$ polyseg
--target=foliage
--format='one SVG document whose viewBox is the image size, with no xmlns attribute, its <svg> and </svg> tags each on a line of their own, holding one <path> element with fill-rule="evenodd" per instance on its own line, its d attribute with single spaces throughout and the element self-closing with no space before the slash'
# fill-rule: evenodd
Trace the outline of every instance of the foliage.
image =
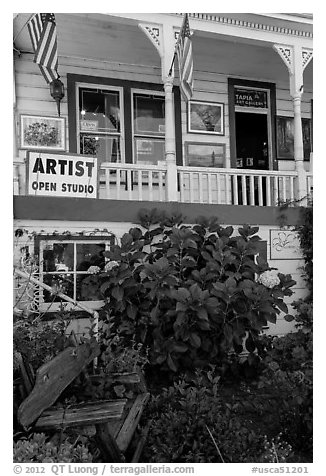
<svg viewBox="0 0 326 476">
<path fill-rule="evenodd" d="M 313 277 L 313 203 L 310 199 L 308 206 L 301 209 L 302 223 L 296 227 L 299 237 L 300 245 L 303 255 L 305 261 L 305 265 L 304 269 L 306 280 L 308 284 L 310 292 L 312 293 Z"/>
<path fill-rule="evenodd" d="M 13 341 L 14 359 L 14 369 L 18 369 L 14 353 L 19 352 L 30 363 L 35 370 L 58 354 L 64 348 L 66 340 L 65 334 L 65 330 L 67 326 L 67 322 L 63 320 L 43 322 L 35 319 L 32 315 L 28 318 L 18 319 L 14 323 Z"/>
<path fill-rule="evenodd" d="M 172 387 L 164 389 L 160 395 L 152 399 L 146 416 L 152 420 L 151 430 L 148 437 L 144 451 L 144 460 L 151 462 L 187 463 L 224 462 L 274 462 L 276 452 L 270 453 L 270 449 L 274 443 L 280 461 L 286 461 L 292 455 L 291 448 L 281 436 L 277 439 L 277 433 L 274 437 L 264 435 L 257 426 L 248 418 L 243 418 L 240 413 L 241 402 L 234 403 L 231 396 L 223 399 L 223 390 L 219 384 L 219 378 L 213 368 L 209 372 L 197 371 L 195 378 L 189 381 L 181 379 Z"/>
<path fill-rule="evenodd" d="M 258 381 L 258 389 L 269 394 L 270 406 L 275 408 L 279 422 L 286 439 L 296 451 L 312 457 L 313 403 L 313 370 L 312 359 L 313 355 L 312 332 L 301 330 L 281 337 L 266 338 L 266 355 L 262 363 L 266 367 Z M 259 396 L 255 401 L 256 407 L 260 407 Z"/>
<path fill-rule="evenodd" d="M 150 348 L 149 358 L 151 365 L 175 372 L 188 368 L 195 368 L 219 361 L 231 351 L 241 353 L 245 348 L 249 352 L 248 361 L 254 361 L 261 329 L 269 322 L 275 323 L 279 311 L 289 312 L 283 298 L 292 294 L 291 287 L 295 284 L 290 275 L 277 274 L 278 284 L 267 287 L 254 278 L 269 270 L 268 264 L 258 256 L 257 263 L 253 260 L 257 253 L 258 227 L 243 226 L 238 229 L 238 236 L 233 236 L 233 226 L 222 227 L 213 220 L 192 226 L 176 225 L 181 217 L 173 217 L 170 221 L 165 217 L 157 227 L 149 228 L 154 216 L 142 213 L 142 223 L 147 222 L 148 228 L 144 233 L 138 228 L 133 228 L 121 238 L 121 244 L 113 246 L 106 256 L 118 264 L 108 271 L 97 274 L 97 284 L 106 300 L 106 305 L 102 317 L 104 321 L 113 324 L 112 331 L 117 333 L 127 341 L 133 340 Z"/>
<path fill-rule="evenodd" d="M 87 447 L 82 443 L 77 445 L 70 443 L 66 438 L 61 444 L 51 441 L 47 441 L 47 436 L 43 433 L 36 433 L 31 435 L 28 439 L 21 439 L 14 443 L 13 454 L 13 461 L 17 463 L 53 463 L 57 462 L 64 463 L 83 463 L 92 462 L 92 456 Z"/>
</svg>

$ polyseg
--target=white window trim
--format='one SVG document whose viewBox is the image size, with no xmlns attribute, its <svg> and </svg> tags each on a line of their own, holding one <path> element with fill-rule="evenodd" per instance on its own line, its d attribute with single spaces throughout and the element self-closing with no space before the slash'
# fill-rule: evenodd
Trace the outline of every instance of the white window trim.
<svg viewBox="0 0 326 476">
<path fill-rule="evenodd" d="M 104 239 L 101 237 L 97 240 L 95 236 L 93 240 L 81 239 L 74 239 L 75 237 L 59 240 L 54 237 L 49 237 L 49 239 L 42 237 L 39 242 L 39 280 L 43 283 L 43 276 L 51 273 L 43 273 L 43 244 L 67 243 L 70 244 L 88 244 L 92 243 L 101 244 L 105 244 L 105 251 L 109 250 L 111 244 L 108 239 Z M 72 303 L 62 300 L 62 302 L 44 302 L 43 297 L 43 288 L 39 287 L 39 312 L 54 312 L 59 311 L 63 308 L 68 311 L 80 311 L 79 307 Z M 100 309 L 105 304 L 105 300 L 96 300 L 92 301 L 76 301 L 94 310 Z M 76 264 L 75 247 L 74 248 L 74 268 Z M 79 273 L 75 269 L 69 274 L 77 274 Z M 74 292 L 75 290 L 75 280 L 74 282 Z M 106 257 L 106 263 L 108 260 Z M 84 273 L 80 273 L 78 274 L 86 274 Z"/>
<path fill-rule="evenodd" d="M 165 100 L 165 95 L 164 91 L 155 90 L 147 89 L 131 88 L 131 121 L 132 143 L 132 151 L 133 163 L 137 163 L 137 157 L 135 143 L 135 138 L 140 138 L 144 137 L 144 139 L 149 138 L 156 140 L 165 141 L 165 134 L 160 136 L 161 135 L 152 135 L 135 133 L 134 126 L 134 94 L 142 94 L 146 95 L 146 94 L 154 96 L 161 96 Z M 165 118 L 164 123 L 165 125 Z"/>
<path fill-rule="evenodd" d="M 75 97 L 76 103 L 75 108 L 76 112 L 76 126 L 77 148 L 77 153 L 80 154 L 80 136 L 81 132 L 80 128 L 79 109 L 79 92 L 80 88 L 97 89 L 119 92 L 120 108 L 120 132 L 113 133 L 107 132 L 98 132 L 99 136 L 120 136 L 120 145 L 121 163 L 125 163 L 125 131 L 124 108 L 124 91 L 123 87 L 106 85 L 98 83 L 75 82 Z"/>
</svg>

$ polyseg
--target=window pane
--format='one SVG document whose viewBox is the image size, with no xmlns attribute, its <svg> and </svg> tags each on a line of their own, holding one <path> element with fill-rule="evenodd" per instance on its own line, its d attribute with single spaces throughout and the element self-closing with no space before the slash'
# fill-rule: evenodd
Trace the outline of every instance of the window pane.
<svg viewBox="0 0 326 476">
<path fill-rule="evenodd" d="M 82 242 L 81 244 L 77 243 L 77 268 L 76 266 L 77 271 L 87 271 L 90 266 L 97 266 L 103 269 L 105 262 L 104 251 L 105 253 L 105 244 L 95 243 L 91 243 L 87 244 Z"/>
<path fill-rule="evenodd" d="M 72 298 L 74 298 L 74 283 L 73 274 L 48 275 L 47 274 L 43 276 L 43 282 L 49 286 L 50 286 L 56 290 L 63 293 Z M 43 296 L 44 302 L 48 303 L 53 302 L 61 302 L 62 300 L 61 298 L 50 293 L 49 291 L 43 290 Z"/>
<path fill-rule="evenodd" d="M 80 141 L 80 153 L 86 155 L 92 155 L 97 157 L 99 164 L 105 161 L 114 163 L 121 162 L 121 157 L 120 140 L 118 136 L 104 136 L 88 135 L 81 134 Z"/>
<path fill-rule="evenodd" d="M 119 92 L 116 91 L 88 90 L 80 88 L 79 103 L 80 112 L 79 116 L 80 122 L 80 130 L 92 132 L 98 131 L 105 132 L 120 132 L 120 105 Z"/>
<path fill-rule="evenodd" d="M 134 130 L 135 134 L 139 134 L 164 135 L 165 129 L 165 105 L 164 97 L 158 96 L 135 93 L 134 96 Z"/>
<path fill-rule="evenodd" d="M 43 272 L 63 271 L 65 272 L 74 270 L 74 245 L 71 243 L 56 243 L 52 244 L 47 244 L 43 252 Z"/>
<path fill-rule="evenodd" d="M 135 138 L 135 144 L 136 162 L 141 163 L 153 165 L 158 163 L 158 161 L 165 161 L 165 145 L 164 140 L 144 138 Z"/>
<path fill-rule="evenodd" d="M 88 301 L 99 300 L 103 299 L 103 295 L 101 295 L 100 290 L 100 286 L 98 278 L 96 275 L 87 275 L 81 274 L 83 275 L 77 275 L 76 292 L 76 301 Z"/>
</svg>

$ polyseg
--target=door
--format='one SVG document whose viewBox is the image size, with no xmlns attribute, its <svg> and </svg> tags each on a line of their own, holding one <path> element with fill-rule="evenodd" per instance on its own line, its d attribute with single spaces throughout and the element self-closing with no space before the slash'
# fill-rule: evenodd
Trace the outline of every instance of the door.
<svg viewBox="0 0 326 476">
<path fill-rule="evenodd" d="M 245 112 L 235 112 L 236 145 L 236 162 L 237 168 L 261 170 L 269 170 L 269 155 L 268 132 L 268 125 L 267 121 L 268 117 L 266 114 Z"/>
</svg>

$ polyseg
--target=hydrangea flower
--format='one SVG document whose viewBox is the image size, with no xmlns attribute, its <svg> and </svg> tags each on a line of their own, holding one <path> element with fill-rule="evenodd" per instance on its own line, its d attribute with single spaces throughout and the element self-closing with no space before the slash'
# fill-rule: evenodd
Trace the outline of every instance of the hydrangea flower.
<svg viewBox="0 0 326 476">
<path fill-rule="evenodd" d="M 278 274 L 276 270 L 267 270 L 259 275 L 257 281 L 258 282 L 262 284 L 266 287 L 268 288 L 272 288 L 280 284 L 280 278 L 279 280 Z"/>
<path fill-rule="evenodd" d="M 92 274 L 96 274 L 100 272 L 100 268 L 97 266 L 96 266 L 92 265 L 94 266 L 90 266 L 87 271 L 88 273 Z"/>
<path fill-rule="evenodd" d="M 114 260 L 110 261 L 106 264 L 104 269 L 106 273 L 110 271 L 115 267 L 119 266 L 119 263 L 116 261 L 112 261 Z"/>
</svg>

